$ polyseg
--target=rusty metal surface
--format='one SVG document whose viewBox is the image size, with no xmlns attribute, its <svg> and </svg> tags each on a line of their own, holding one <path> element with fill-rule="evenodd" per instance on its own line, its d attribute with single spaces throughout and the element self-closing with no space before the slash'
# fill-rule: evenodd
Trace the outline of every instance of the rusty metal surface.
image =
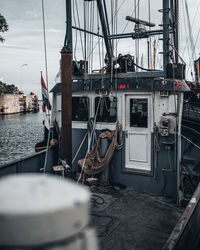
<svg viewBox="0 0 200 250">
<path fill-rule="evenodd" d="M 61 145 L 62 151 L 62 159 L 66 161 L 69 166 L 71 166 L 72 158 L 72 55 L 71 51 L 67 51 L 67 52 L 63 49 L 61 52 L 61 69 L 62 95 L 62 126 L 61 139 L 62 147 Z"/>
<path fill-rule="evenodd" d="M 198 249 L 196 245 L 199 243 L 199 239 L 200 217 L 200 182 L 196 190 L 182 215 L 177 224 L 166 243 L 163 248 L 163 250 L 174 249 L 188 249 L 188 245 L 190 250 L 193 249 Z"/>
</svg>

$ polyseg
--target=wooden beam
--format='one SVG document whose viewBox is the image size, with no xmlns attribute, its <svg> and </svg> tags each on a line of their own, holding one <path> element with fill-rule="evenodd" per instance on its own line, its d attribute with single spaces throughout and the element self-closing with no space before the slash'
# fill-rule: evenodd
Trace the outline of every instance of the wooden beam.
<svg viewBox="0 0 200 250">
<path fill-rule="evenodd" d="M 63 48 L 61 52 L 61 72 L 62 94 L 62 122 L 61 139 L 62 159 L 66 161 L 69 166 L 72 166 L 71 161 L 72 163 L 72 54 L 71 50 L 67 50 L 67 51 Z"/>
</svg>

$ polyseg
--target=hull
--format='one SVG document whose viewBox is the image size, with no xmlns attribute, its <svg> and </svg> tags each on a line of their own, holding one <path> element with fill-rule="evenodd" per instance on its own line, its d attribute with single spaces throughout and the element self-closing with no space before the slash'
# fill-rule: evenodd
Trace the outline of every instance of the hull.
<svg viewBox="0 0 200 250">
<path fill-rule="evenodd" d="M 141 249 L 192 249 L 199 249 L 200 243 L 199 233 L 200 217 L 199 213 L 200 201 L 200 186 L 198 186 L 192 198 L 183 213 L 177 207 L 173 199 L 145 192 L 137 191 L 131 188 L 125 188 L 121 189 L 115 185 L 113 188 L 109 187 L 100 188 L 95 190 L 94 196 L 92 196 L 91 213 L 90 213 L 92 224 L 96 227 L 97 235 L 99 239 L 100 249 L 112 249 L 113 244 L 116 249 L 138 249 L 138 247 Z M 25 159 L 12 163 L 0 168 L 0 178 L 9 174 L 19 174 L 24 173 L 28 174 L 38 172 L 43 172 L 46 150 Z M 53 152 L 51 149 L 48 154 L 48 166 L 47 172 L 52 173 L 52 166 Z M 97 198 L 103 200 L 103 203 L 98 201 Z M 128 239 L 124 242 L 124 238 Z"/>
</svg>

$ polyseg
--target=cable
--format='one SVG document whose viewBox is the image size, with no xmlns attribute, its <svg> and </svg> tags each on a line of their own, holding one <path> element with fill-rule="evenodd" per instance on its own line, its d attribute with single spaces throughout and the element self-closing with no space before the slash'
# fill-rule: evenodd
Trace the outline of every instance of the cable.
<svg viewBox="0 0 200 250">
<path fill-rule="evenodd" d="M 146 71 L 157 71 L 153 69 L 148 69 L 144 68 L 133 62 L 134 65 L 139 68 Z"/>
<path fill-rule="evenodd" d="M 80 22 L 78 9 L 77 0 L 75 0 L 75 2 L 77 14 L 78 27 L 80 28 Z M 84 58 L 84 51 L 82 38 L 81 31 L 79 31 L 80 39 L 81 43 L 81 47 L 83 56 Z"/>
<path fill-rule="evenodd" d="M 76 54 L 77 42 L 77 30 L 75 30 L 75 38 L 74 53 L 74 57 L 77 62 L 76 58 Z M 73 11 L 74 23 L 75 27 L 76 25 L 75 10 L 75 8 L 74 2 L 76 2 L 74 0 L 73 0 L 72 7 Z"/>
<path fill-rule="evenodd" d="M 103 205 L 105 202 L 104 198 L 99 195 L 95 194 L 92 194 L 91 201 L 91 202 L 93 205 L 93 207 L 92 208 L 98 207 L 96 206 L 98 205 Z"/>
<path fill-rule="evenodd" d="M 169 44 L 178 56 L 181 60 L 183 63 L 183 64 L 187 64 L 186 63 L 183 59 L 179 54 L 175 47 L 170 43 Z"/>
<path fill-rule="evenodd" d="M 182 134 L 181 133 L 181 137 L 182 137 L 188 141 L 194 146 L 200 150 L 200 146 L 199 146 L 186 137 Z"/>
<path fill-rule="evenodd" d="M 126 0 L 123 0 L 122 4 L 120 5 L 117 11 L 114 15 L 115 16 L 119 11 L 122 7 L 125 1 Z M 98 44 L 98 40 L 93 47 L 91 52 L 92 54 L 92 52 L 96 47 Z M 108 23 L 111 24 L 111 21 Z"/>
<path fill-rule="evenodd" d="M 45 16 L 44 11 L 44 4 L 43 0 L 42 1 L 42 10 L 43 24 L 43 32 L 44 42 L 45 56 L 45 62 L 46 74 L 46 78 L 47 90 L 48 88 L 48 71 L 47 60 L 47 56 L 46 43 L 46 39 L 45 24 L 45 19 L 44 14 Z"/>
<path fill-rule="evenodd" d="M 81 170 L 80 176 L 79 177 L 77 181 L 77 185 L 78 184 L 82 176 L 83 172 L 84 164 L 85 166 L 86 157 L 90 149 L 92 139 L 92 135 L 95 129 L 95 124 L 94 122 L 93 127 L 90 138 L 89 139 L 88 145 L 88 149 L 85 155 L 85 156 Z M 98 111 L 100 104 L 101 97 L 100 99 L 99 97 L 99 102 L 97 108 L 95 116 L 97 116 Z"/>
<path fill-rule="evenodd" d="M 87 131 L 77 151 L 72 161 L 72 165 L 73 164 L 82 146 L 85 140 L 87 135 L 88 135 L 88 133 Z"/>
<path fill-rule="evenodd" d="M 200 136 L 200 133 L 196 130 L 192 128 L 185 125 L 182 125 L 182 127 L 188 129 L 192 131 Z"/>
<path fill-rule="evenodd" d="M 107 220 L 109 221 L 105 224 L 102 224 L 98 223 L 98 226 L 96 228 L 98 237 L 106 237 L 108 233 L 110 228 L 114 221 L 114 218 L 112 216 L 106 215 L 101 215 L 97 213 L 92 213 L 94 212 L 90 213 L 90 215 L 98 218 L 101 218 L 101 221 L 98 222 L 102 222 L 103 218 L 109 219 Z M 99 231 L 101 232 L 98 232 Z"/>
</svg>

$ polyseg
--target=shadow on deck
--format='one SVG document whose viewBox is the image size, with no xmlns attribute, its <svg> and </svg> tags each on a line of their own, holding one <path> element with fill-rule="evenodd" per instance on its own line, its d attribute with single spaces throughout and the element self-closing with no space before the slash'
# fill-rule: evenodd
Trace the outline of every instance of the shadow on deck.
<svg viewBox="0 0 200 250">
<path fill-rule="evenodd" d="M 91 213 L 91 224 L 95 226 L 96 228 L 100 249 L 105 250 L 123 250 L 146 249 L 151 250 L 161 249 L 169 237 L 180 217 L 182 212 L 177 208 L 174 200 L 156 195 L 150 194 L 143 192 L 135 191 L 131 189 L 117 189 L 112 188 L 112 189 L 100 191 L 98 190 L 93 191 Z"/>
</svg>

